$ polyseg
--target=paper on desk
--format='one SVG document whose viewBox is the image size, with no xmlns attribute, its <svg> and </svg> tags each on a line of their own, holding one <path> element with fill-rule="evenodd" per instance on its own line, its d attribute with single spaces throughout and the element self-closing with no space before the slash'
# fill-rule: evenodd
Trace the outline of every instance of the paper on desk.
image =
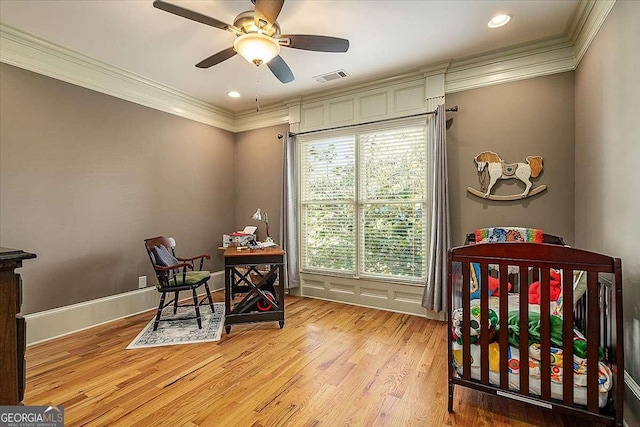
<svg viewBox="0 0 640 427">
<path fill-rule="evenodd" d="M 265 241 L 266 242 L 262 242 L 258 243 L 258 247 L 261 248 L 265 248 L 275 246 L 277 245 L 273 242 Z"/>
<path fill-rule="evenodd" d="M 245 227 L 242 231 L 242 233 L 247 234 L 255 234 L 257 227 L 255 226 L 245 226 Z"/>
</svg>

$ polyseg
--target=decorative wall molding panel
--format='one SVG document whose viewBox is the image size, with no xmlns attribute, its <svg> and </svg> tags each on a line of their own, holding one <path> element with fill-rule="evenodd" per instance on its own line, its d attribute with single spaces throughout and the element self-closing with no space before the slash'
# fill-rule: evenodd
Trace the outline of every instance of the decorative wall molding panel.
<svg viewBox="0 0 640 427">
<path fill-rule="evenodd" d="M 343 278 L 305 273 L 301 273 L 301 296 L 310 297 L 361 306 L 408 314 L 439 320 L 445 320 L 444 314 L 425 310 L 421 305 L 424 288 L 420 286 L 390 282 L 372 281 L 363 279 Z"/>
<path fill-rule="evenodd" d="M 417 75 L 410 80 L 400 83 L 381 85 L 374 88 L 337 97 L 333 97 L 313 102 L 309 102 L 303 99 L 301 109 L 301 121 L 300 128 L 302 132 L 311 130 L 322 129 L 368 122 L 426 112 L 425 78 L 421 75 Z"/>
<path fill-rule="evenodd" d="M 300 103 L 313 103 L 313 102 L 342 97 L 346 97 L 371 90 L 378 89 L 382 87 L 387 87 L 394 84 L 401 84 L 410 81 L 414 81 L 424 77 L 423 73 L 416 70 L 378 79 L 363 81 L 346 86 L 333 89 L 327 89 L 306 94 L 299 98 Z"/>
<path fill-rule="evenodd" d="M 589 0 L 580 3 L 566 32 L 566 36 L 443 63 L 426 65 L 417 71 L 355 84 L 348 87 L 307 94 L 299 100 L 303 109 L 299 120 L 289 121 L 300 131 L 320 128 L 331 125 L 356 123 L 427 111 L 422 103 L 442 89 L 431 85 L 430 76 L 445 74 L 444 93 L 450 93 L 533 77 L 574 70 L 614 5 L 616 0 Z M 233 132 L 238 132 L 285 123 L 290 119 L 287 102 L 265 107 L 258 112 L 254 110 L 236 113 L 220 108 L 138 75 L 109 65 L 0 23 L 0 61 L 73 84 Z"/>
</svg>

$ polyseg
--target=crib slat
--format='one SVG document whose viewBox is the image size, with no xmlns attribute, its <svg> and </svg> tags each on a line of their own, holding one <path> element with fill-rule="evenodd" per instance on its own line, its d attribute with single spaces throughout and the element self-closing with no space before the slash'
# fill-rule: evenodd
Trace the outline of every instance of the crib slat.
<svg viewBox="0 0 640 427">
<path fill-rule="evenodd" d="M 600 306 L 601 326 L 601 330 L 603 334 L 601 337 L 601 347 L 605 348 L 608 353 L 610 349 L 612 337 L 614 336 L 613 325 L 610 320 L 612 315 L 611 310 L 612 305 L 611 294 L 612 290 L 610 286 L 601 286 L 601 302 Z M 610 359 L 609 355 L 605 355 L 606 359 Z"/>
<path fill-rule="evenodd" d="M 602 348 L 605 353 L 605 357 L 606 359 L 608 333 L 608 329 L 606 320 L 607 314 L 608 300 L 607 302 L 606 286 L 602 285 L 599 282 L 598 286 L 598 290 L 599 312 L 598 310 L 599 328 L 600 333 L 599 340 L 599 347 Z"/>
<path fill-rule="evenodd" d="M 566 405 L 573 405 L 573 394 L 574 390 L 573 377 L 573 322 L 574 318 L 573 313 L 573 271 L 564 268 L 563 273 L 563 289 L 562 293 L 563 303 L 563 403 Z"/>
<path fill-rule="evenodd" d="M 598 296 L 598 272 L 589 271 L 587 274 L 587 292 L 588 296 L 587 303 L 587 355 L 587 409 L 595 413 L 598 409 L 598 357 L 599 331 L 599 318 L 598 313 L 599 309 Z"/>
<path fill-rule="evenodd" d="M 528 355 L 528 346 L 529 336 L 527 327 L 521 327 L 520 330 L 519 344 L 520 354 L 520 393 L 525 395 L 529 394 L 529 367 L 527 353 Z M 530 280 L 529 282 L 528 266 L 524 265 L 520 265 L 519 268 L 520 285 L 519 308 L 519 313 L 520 325 L 528 325 L 528 297 Z"/>
<path fill-rule="evenodd" d="M 541 384 L 541 397 L 546 400 L 550 399 L 551 394 L 550 383 L 550 342 L 551 336 L 550 309 L 549 305 L 550 299 L 550 272 L 549 268 L 542 268 L 540 272 L 540 319 L 541 323 L 540 336 L 540 354 Z"/>
<path fill-rule="evenodd" d="M 467 380 L 471 380 L 471 366 L 470 343 L 469 335 L 470 331 L 470 264 L 466 262 L 462 262 L 462 306 L 463 316 L 462 327 L 463 367 L 463 379 Z"/>
<path fill-rule="evenodd" d="M 489 384 L 489 353 L 488 349 L 489 339 L 489 314 L 488 303 L 489 294 L 488 277 L 488 264 L 482 262 L 480 265 L 481 276 L 480 280 L 481 286 L 480 290 L 481 300 L 481 312 L 480 316 L 481 330 L 480 334 L 481 356 L 481 381 L 485 384 Z"/>
<path fill-rule="evenodd" d="M 499 332 L 500 360 L 500 387 L 504 390 L 508 390 L 508 346 L 509 348 L 507 323 L 508 313 L 508 264 L 499 264 L 499 268 L 500 286 L 499 290 L 500 294 L 499 303 L 499 318 L 504 319 Z"/>
</svg>

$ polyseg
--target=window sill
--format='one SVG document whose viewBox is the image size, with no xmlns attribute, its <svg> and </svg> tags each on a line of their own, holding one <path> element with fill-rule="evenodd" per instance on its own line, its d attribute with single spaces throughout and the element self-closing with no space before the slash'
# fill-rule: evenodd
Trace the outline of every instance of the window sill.
<svg viewBox="0 0 640 427">
<path fill-rule="evenodd" d="M 419 287 L 424 288 L 427 279 L 408 280 L 404 280 L 400 278 L 395 278 L 372 276 L 355 276 L 347 273 L 343 274 L 336 272 L 332 272 L 309 270 L 301 270 L 300 273 L 303 274 L 331 277 L 353 280 L 382 283 L 386 283 Z"/>
</svg>

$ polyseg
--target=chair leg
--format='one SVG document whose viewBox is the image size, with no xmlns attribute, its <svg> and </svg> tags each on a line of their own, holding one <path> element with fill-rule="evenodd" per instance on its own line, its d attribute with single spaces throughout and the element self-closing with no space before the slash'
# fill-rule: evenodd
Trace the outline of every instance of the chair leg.
<svg viewBox="0 0 640 427">
<path fill-rule="evenodd" d="M 206 290 L 207 297 L 209 301 L 210 309 L 211 307 L 211 312 L 214 313 L 214 306 L 213 301 L 208 284 L 209 283 L 205 283 L 204 285 Z"/>
<path fill-rule="evenodd" d="M 174 300 L 173 314 L 175 314 L 177 313 L 178 303 L 179 295 L 179 291 L 175 291 Z"/>
<path fill-rule="evenodd" d="M 196 316 L 197 322 L 199 329 L 202 329 L 202 324 L 200 312 L 197 293 L 195 288 L 192 289 L 193 294 L 194 306 L 196 312 Z"/>
<path fill-rule="evenodd" d="M 166 294 L 167 293 L 162 292 L 155 320 L 153 330 L 157 330 L 160 320 L 161 313 L 164 305 Z"/>
</svg>

